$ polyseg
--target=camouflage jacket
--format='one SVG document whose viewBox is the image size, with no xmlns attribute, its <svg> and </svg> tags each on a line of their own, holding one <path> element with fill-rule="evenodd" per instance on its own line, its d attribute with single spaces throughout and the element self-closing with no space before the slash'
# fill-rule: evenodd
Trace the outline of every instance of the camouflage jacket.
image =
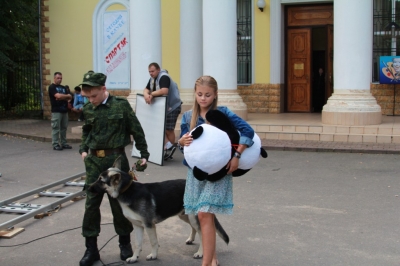
<svg viewBox="0 0 400 266">
<path fill-rule="evenodd" d="M 145 139 L 145 135 L 140 123 L 130 105 L 126 99 L 109 95 L 106 103 L 95 106 L 90 103 L 84 104 L 83 111 L 85 122 L 82 128 L 82 140 L 79 152 L 81 153 L 86 152 L 90 149 L 111 149 L 124 147 L 131 143 L 131 134 L 135 142 L 136 148 L 141 152 L 141 158 L 148 158 L 150 154 L 147 149 L 147 144 Z"/>
</svg>

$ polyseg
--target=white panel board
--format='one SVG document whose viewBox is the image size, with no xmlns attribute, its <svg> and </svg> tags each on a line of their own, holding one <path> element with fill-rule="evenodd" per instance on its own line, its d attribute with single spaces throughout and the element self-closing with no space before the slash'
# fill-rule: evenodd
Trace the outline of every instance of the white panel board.
<svg viewBox="0 0 400 266">
<path fill-rule="evenodd" d="M 142 94 L 137 94 L 136 107 L 135 113 L 144 131 L 149 153 L 150 153 L 149 162 L 151 162 L 159 165 L 163 165 L 165 130 L 166 101 L 167 96 L 155 97 L 150 105 L 146 103 Z M 136 157 L 140 158 L 140 152 L 136 149 L 134 141 L 132 151 L 132 157 Z"/>
</svg>

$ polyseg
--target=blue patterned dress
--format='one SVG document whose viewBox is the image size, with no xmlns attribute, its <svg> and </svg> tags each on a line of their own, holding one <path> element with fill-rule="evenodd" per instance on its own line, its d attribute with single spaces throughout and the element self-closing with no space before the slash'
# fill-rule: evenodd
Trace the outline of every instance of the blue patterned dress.
<svg viewBox="0 0 400 266">
<path fill-rule="evenodd" d="M 188 167 L 185 192 L 184 195 L 184 206 L 186 214 L 196 214 L 199 212 L 204 212 L 218 214 L 232 214 L 233 210 L 233 192 L 232 175 L 230 174 L 215 182 L 210 182 L 206 180 L 200 181 L 194 177 L 192 169 Z M 217 109 L 221 111 L 229 118 L 232 123 L 240 133 L 241 135 L 239 143 L 248 145 L 250 147 L 253 143 L 252 139 L 254 135 L 254 131 L 249 124 L 235 114 L 226 107 L 221 106 Z M 190 123 L 192 112 L 191 110 L 183 113 L 181 124 L 181 137 L 185 134 L 190 131 Z M 205 123 L 204 119 L 200 116 L 198 117 L 197 126 Z M 189 166 L 184 159 L 184 165 Z"/>
</svg>

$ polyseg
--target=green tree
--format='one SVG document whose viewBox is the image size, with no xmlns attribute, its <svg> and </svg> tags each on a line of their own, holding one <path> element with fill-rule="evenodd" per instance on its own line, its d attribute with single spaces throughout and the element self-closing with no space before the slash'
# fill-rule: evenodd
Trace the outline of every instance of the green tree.
<svg viewBox="0 0 400 266">
<path fill-rule="evenodd" d="M 25 87 L 28 85 L 20 82 L 25 79 L 19 75 L 19 66 L 18 61 L 24 59 L 30 59 L 34 58 L 38 59 L 39 53 L 39 43 L 38 39 L 39 35 L 39 0 L 6 0 L 1 2 L 0 9 L 0 96 L 0 104 L 5 110 L 9 110 L 17 105 L 26 101 L 28 96 L 18 93 L 18 87 Z"/>
</svg>

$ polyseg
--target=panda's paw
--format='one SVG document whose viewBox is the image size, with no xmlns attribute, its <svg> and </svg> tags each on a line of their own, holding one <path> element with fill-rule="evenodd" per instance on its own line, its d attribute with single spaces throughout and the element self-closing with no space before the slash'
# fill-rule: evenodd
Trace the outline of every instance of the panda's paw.
<svg viewBox="0 0 400 266">
<path fill-rule="evenodd" d="M 211 182 L 215 182 L 221 179 L 225 176 L 227 175 L 228 169 L 225 168 L 227 167 L 224 167 L 222 168 L 217 172 L 213 174 L 207 176 L 206 179 L 206 180 Z"/>
<path fill-rule="evenodd" d="M 198 127 L 194 129 L 191 133 L 192 138 L 195 139 L 199 138 L 202 134 L 204 130 L 202 126 L 198 126 Z"/>
<path fill-rule="evenodd" d="M 263 158 L 267 158 L 268 156 L 268 155 L 265 149 L 261 147 L 260 149 L 260 153 Z"/>
<path fill-rule="evenodd" d="M 204 181 L 208 176 L 208 174 L 195 166 L 193 169 L 193 173 L 194 177 L 200 181 Z"/>
<path fill-rule="evenodd" d="M 232 176 L 236 177 L 241 176 L 245 174 L 249 171 L 251 170 L 249 169 L 239 169 L 235 170 L 233 173 L 232 171 Z"/>
</svg>

